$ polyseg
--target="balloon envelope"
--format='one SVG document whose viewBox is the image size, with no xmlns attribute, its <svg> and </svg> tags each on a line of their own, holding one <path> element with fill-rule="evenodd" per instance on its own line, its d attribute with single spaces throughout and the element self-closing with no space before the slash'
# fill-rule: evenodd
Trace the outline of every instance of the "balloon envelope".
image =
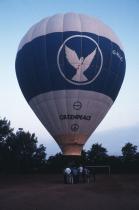
<svg viewBox="0 0 139 210">
<path fill-rule="evenodd" d="M 65 14 L 58 14 L 44 19 L 32 27 L 26 34 L 21 41 L 17 54 L 16 61 L 16 73 L 20 87 L 27 101 L 37 116 L 56 141 L 65 155 L 80 155 L 83 146 L 89 137 L 103 119 L 115 100 L 117 96 L 123 81 L 125 72 L 125 56 L 120 41 L 112 30 L 102 22 L 94 18 L 82 14 L 69 13 Z"/>
</svg>

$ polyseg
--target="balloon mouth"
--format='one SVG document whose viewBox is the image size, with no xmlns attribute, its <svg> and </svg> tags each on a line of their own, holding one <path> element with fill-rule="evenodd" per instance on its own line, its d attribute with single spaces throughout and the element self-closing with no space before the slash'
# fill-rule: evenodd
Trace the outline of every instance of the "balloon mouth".
<svg viewBox="0 0 139 210">
<path fill-rule="evenodd" d="M 67 144 L 69 145 L 65 144 L 67 145 L 60 145 L 60 147 L 62 151 L 64 156 L 81 156 L 81 152 L 83 148 L 83 144 Z"/>
<path fill-rule="evenodd" d="M 56 141 L 61 149 L 64 156 L 81 156 L 81 152 L 85 143 L 88 138 L 88 135 L 86 134 L 81 133 L 75 134 L 76 133 L 72 134 L 68 133 L 70 134 L 66 134 L 54 136 L 56 140 Z"/>
</svg>

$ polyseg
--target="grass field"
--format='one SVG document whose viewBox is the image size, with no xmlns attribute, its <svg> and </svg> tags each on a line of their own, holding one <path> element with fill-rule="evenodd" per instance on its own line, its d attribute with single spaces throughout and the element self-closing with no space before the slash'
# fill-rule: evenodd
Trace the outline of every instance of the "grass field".
<svg viewBox="0 0 139 210">
<path fill-rule="evenodd" d="M 67 185 L 63 183 L 63 176 L 61 175 L 0 175 L 0 210 L 139 210 L 139 175 L 97 175 L 95 184 L 92 179 L 89 184 L 87 183 L 80 183 L 71 185 Z"/>
</svg>

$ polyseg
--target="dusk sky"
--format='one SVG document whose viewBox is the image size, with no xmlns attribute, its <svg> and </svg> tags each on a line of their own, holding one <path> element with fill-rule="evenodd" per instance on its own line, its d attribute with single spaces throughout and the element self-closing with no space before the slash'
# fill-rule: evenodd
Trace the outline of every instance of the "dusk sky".
<svg viewBox="0 0 139 210">
<path fill-rule="evenodd" d="M 114 104 L 105 118 L 92 135 L 83 149 L 89 149 L 92 144 L 97 142 L 102 144 L 107 149 L 110 154 L 120 154 L 121 148 L 125 143 L 130 142 L 138 146 L 139 151 L 139 1 L 137 0 L 85 0 L 69 0 L 71 1 L 62 0 L 0 0 L 0 81 L 0 117 L 7 119 L 11 121 L 11 127 L 15 128 L 15 132 L 18 128 L 22 128 L 26 131 L 37 134 L 39 144 L 44 144 L 47 148 L 48 155 L 58 153 L 60 149 L 30 108 L 23 96 L 18 84 L 15 72 L 15 59 L 19 43 L 22 38 L 29 28 L 34 24 L 45 17 L 59 13 L 74 12 L 86 14 L 98 18 L 111 27 L 115 32 L 123 44 L 126 60 L 126 75 L 120 92 Z"/>
</svg>

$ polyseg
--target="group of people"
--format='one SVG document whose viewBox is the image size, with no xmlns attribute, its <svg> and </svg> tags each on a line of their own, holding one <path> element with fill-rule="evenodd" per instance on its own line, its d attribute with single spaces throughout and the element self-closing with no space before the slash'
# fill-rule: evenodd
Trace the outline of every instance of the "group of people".
<svg viewBox="0 0 139 210">
<path fill-rule="evenodd" d="M 67 184 L 75 184 L 81 182 L 85 183 L 85 182 L 89 183 L 90 181 L 90 170 L 88 168 L 81 166 L 78 167 L 74 166 L 72 167 L 66 167 L 64 170 L 64 183 Z"/>
</svg>

